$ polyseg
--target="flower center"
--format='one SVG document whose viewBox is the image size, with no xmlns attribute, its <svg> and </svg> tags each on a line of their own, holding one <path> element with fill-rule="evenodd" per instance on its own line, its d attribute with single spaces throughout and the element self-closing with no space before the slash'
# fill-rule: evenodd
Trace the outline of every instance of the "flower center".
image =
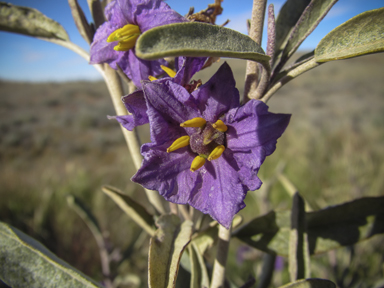
<svg viewBox="0 0 384 288">
<path fill-rule="evenodd" d="M 127 51 L 133 48 L 134 47 L 138 37 L 139 37 L 141 33 L 140 28 L 136 25 L 130 24 L 128 24 L 123 27 L 118 29 L 111 33 L 107 39 L 107 42 L 113 42 L 118 41 L 118 43 L 114 48 L 114 50 L 119 51 Z"/>
<path fill-rule="evenodd" d="M 202 167 L 205 163 L 206 159 L 209 161 L 217 159 L 221 156 L 225 149 L 224 142 L 225 144 L 225 133 L 228 128 L 220 119 L 213 124 L 200 117 L 197 117 L 179 124 L 182 127 L 192 127 L 199 128 L 190 136 L 183 136 L 174 141 L 171 146 L 167 150 L 168 153 L 189 145 L 191 149 L 194 153 L 198 154 L 192 162 L 190 170 L 193 172 Z"/>
</svg>

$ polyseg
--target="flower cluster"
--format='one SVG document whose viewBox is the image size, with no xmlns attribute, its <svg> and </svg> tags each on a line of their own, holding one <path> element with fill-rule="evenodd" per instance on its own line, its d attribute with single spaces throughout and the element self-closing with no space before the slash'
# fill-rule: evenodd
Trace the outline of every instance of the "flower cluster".
<svg viewBox="0 0 384 288">
<path fill-rule="evenodd" d="M 135 56 L 134 47 L 136 40 L 141 33 L 155 26 L 187 21 L 159 0 L 114 0 L 106 8 L 107 21 L 97 31 L 91 49 L 91 63 L 109 63 L 115 70 L 118 64 L 140 89 L 129 95 L 123 97 L 123 101 L 130 115 L 114 117 L 128 130 L 146 123 L 150 124 L 151 143 L 144 144 L 140 150 L 144 158 L 142 166 L 131 179 L 146 188 L 157 191 L 168 201 L 180 204 L 187 204 L 209 215 L 228 229 L 231 225 L 234 215 L 245 207 L 244 201 L 247 191 L 259 189 L 261 182 L 257 175 L 259 169 L 265 158 L 274 151 L 277 140 L 285 130 L 290 120 L 290 115 L 269 113 L 266 103 L 252 99 L 240 107 L 239 95 L 232 72 L 228 64 L 224 63 L 210 80 L 203 85 L 200 80 L 190 82 L 194 74 L 203 67 L 206 58 L 181 57 L 176 60 L 176 72 L 164 66 L 165 61 L 144 61 Z M 159 75 L 162 69 L 170 76 L 158 80 L 153 76 Z"/>
</svg>

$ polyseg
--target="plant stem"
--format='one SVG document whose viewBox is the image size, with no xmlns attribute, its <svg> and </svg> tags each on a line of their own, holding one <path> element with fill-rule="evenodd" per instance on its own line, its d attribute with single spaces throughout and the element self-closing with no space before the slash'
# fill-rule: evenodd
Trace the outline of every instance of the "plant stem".
<svg viewBox="0 0 384 288">
<path fill-rule="evenodd" d="M 253 7 L 252 14 L 249 37 L 252 39 L 258 44 L 261 45 L 262 36 L 263 30 L 264 17 L 265 13 L 267 0 L 253 0 Z M 247 61 L 246 71 L 245 84 L 243 98 L 243 102 L 245 102 L 247 98 L 255 98 L 251 96 L 255 93 L 258 84 L 259 73 L 258 68 L 258 63 L 253 61 Z"/>
<path fill-rule="evenodd" d="M 225 270 L 228 252 L 229 247 L 229 243 L 231 235 L 231 228 L 227 229 L 221 225 L 219 225 L 219 230 L 218 235 L 219 237 L 216 257 L 213 268 L 212 280 L 211 284 L 211 288 L 215 288 L 224 287 L 225 275 Z"/>
<path fill-rule="evenodd" d="M 287 73 L 287 74 L 279 79 L 278 82 L 273 84 L 273 85 L 262 98 L 261 101 L 267 102 L 274 93 L 278 90 L 285 84 L 291 80 L 305 72 L 318 66 L 323 63 L 319 63 L 314 60 L 316 59 L 313 59 L 301 65 L 288 72 Z"/>
<path fill-rule="evenodd" d="M 120 79 L 115 70 L 112 69 L 109 65 L 105 64 L 104 66 L 105 76 L 105 80 L 112 99 L 113 104 L 117 115 L 127 115 L 127 111 L 122 101 L 121 102 L 121 97 L 124 95 Z M 132 132 L 127 130 L 121 126 L 122 131 L 132 157 L 133 162 L 137 170 L 141 167 L 142 159 L 140 152 L 140 142 L 135 128 Z M 159 213 L 164 214 L 165 212 L 162 202 L 162 199 L 156 191 L 145 189 L 145 191 L 149 201 L 155 208 Z"/>
</svg>

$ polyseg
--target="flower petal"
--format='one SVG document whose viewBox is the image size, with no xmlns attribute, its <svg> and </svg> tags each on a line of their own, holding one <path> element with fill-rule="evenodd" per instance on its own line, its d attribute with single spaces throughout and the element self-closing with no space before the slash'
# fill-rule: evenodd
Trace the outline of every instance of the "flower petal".
<svg viewBox="0 0 384 288">
<path fill-rule="evenodd" d="M 246 195 L 247 189 L 242 183 L 238 175 L 239 168 L 236 163 L 231 154 L 225 151 L 221 157 L 211 162 L 207 161 L 203 168 L 197 171 L 202 175 L 203 181 L 201 187 L 192 197 L 189 203 L 190 205 L 206 214 L 210 214 L 212 218 L 216 220 L 222 225 L 228 229 L 229 228 L 236 213 L 245 207 L 244 199 Z"/>
<path fill-rule="evenodd" d="M 213 76 L 210 80 L 192 93 L 192 94 L 197 100 L 199 104 L 199 108 L 203 116 L 203 118 L 210 122 L 214 123 L 218 118 L 231 109 L 239 106 L 239 93 L 235 85 L 235 81 L 231 69 L 225 61 L 217 72 Z"/>
<path fill-rule="evenodd" d="M 201 69 L 204 65 L 207 59 L 207 57 L 178 57 L 177 61 L 175 62 L 177 63 L 176 67 L 177 73 L 175 77 L 174 78 L 174 82 L 179 84 L 183 86 L 189 83 L 192 78 L 194 74 L 201 70 Z"/>
<path fill-rule="evenodd" d="M 189 169 L 194 156 L 188 147 L 181 148 L 171 153 L 167 153 L 166 148 L 172 143 L 169 142 L 159 146 L 158 145 L 146 144 L 142 146 L 142 152 L 144 159 L 142 166 L 132 178 L 132 181 L 140 184 L 146 188 L 149 189 L 158 191 L 166 200 L 176 203 L 183 204 L 187 204 L 190 197 L 199 186 L 201 179 L 199 179 L 199 174 L 191 172 Z"/>
<path fill-rule="evenodd" d="M 263 102 L 255 100 L 251 100 L 239 109 L 234 109 L 227 114 L 224 121 L 228 128 L 226 135 L 227 143 L 227 147 L 233 151 L 248 151 L 256 147 L 266 145 L 271 142 L 275 143 L 285 130 L 290 120 L 290 115 L 286 114 L 276 114 L 268 112 L 268 106 Z M 269 155 L 274 151 L 274 147 L 272 151 L 266 151 L 267 155 Z"/>
</svg>

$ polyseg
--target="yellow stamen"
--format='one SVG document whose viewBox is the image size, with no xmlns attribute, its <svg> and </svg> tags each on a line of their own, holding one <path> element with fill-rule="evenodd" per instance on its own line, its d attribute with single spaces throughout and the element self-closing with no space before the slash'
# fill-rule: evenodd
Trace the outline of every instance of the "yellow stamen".
<svg viewBox="0 0 384 288">
<path fill-rule="evenodd" d="M 224 145 L 220 145 L 218 146 L 212 151 L 208 157 L 208 160 L 211 161 L 219 158 L 223 153 L 225 149 Z"/>
<path fill-rule="evenodd" d="M 127 51 L 135 46 L 136 41 L 139 36 L 140 36 L 141 32 L 138 26 L 132 24 L 128 24 L 123 27 L 118 29 L 111 33 L 107 39 L 107 42 L 113 42 L 117 41 L 119 42 L 114 48 L 114 50 L 119 51 Z"/>
<path fill-rule="evenodd" d="M 222 120 L 218 120 L 211 126 L 217 130 L 221 132 L 225 132 L 229 129 L 228 128 L 224 123 Z"/>
<path fill-rule="evenodd" d="M 206 160 L 204 160 L 206 159 L 200 156 L 196 156 L 192 162 L 191 164 L 190 171 L 194 172 L 200 168 L 204 165 Z"/>
<path fill-rule="evenodd" d="M 150 75 L 149 74 L 148 79 L 151 81 L 157 80 L 157 78 Z"/>
<path fill-rule="evenodd" d="M 204 125 L 205 125 L 206 121 L 205 119 L 200 117 L 196 117 L 196 118 L 191 119 L 184 122 L 179 125 L 182 127 L 200 127 Z"/>
<path fill-rule="evenodd" d="M 190 136 L 182 136 L 181 137 L 175 140 L 172 144 L 167 150 L 168 154 L 169 153 L 176 150 L 184 147 L 189 145 Z"/>
<path fill-rule="evenodd" d="M 175 71 L 163 65 L 160 65 L 163 70 L 171 77 L 173 77 L 171 78 L 175 77 L 176 73 Z"/>
</svg>

